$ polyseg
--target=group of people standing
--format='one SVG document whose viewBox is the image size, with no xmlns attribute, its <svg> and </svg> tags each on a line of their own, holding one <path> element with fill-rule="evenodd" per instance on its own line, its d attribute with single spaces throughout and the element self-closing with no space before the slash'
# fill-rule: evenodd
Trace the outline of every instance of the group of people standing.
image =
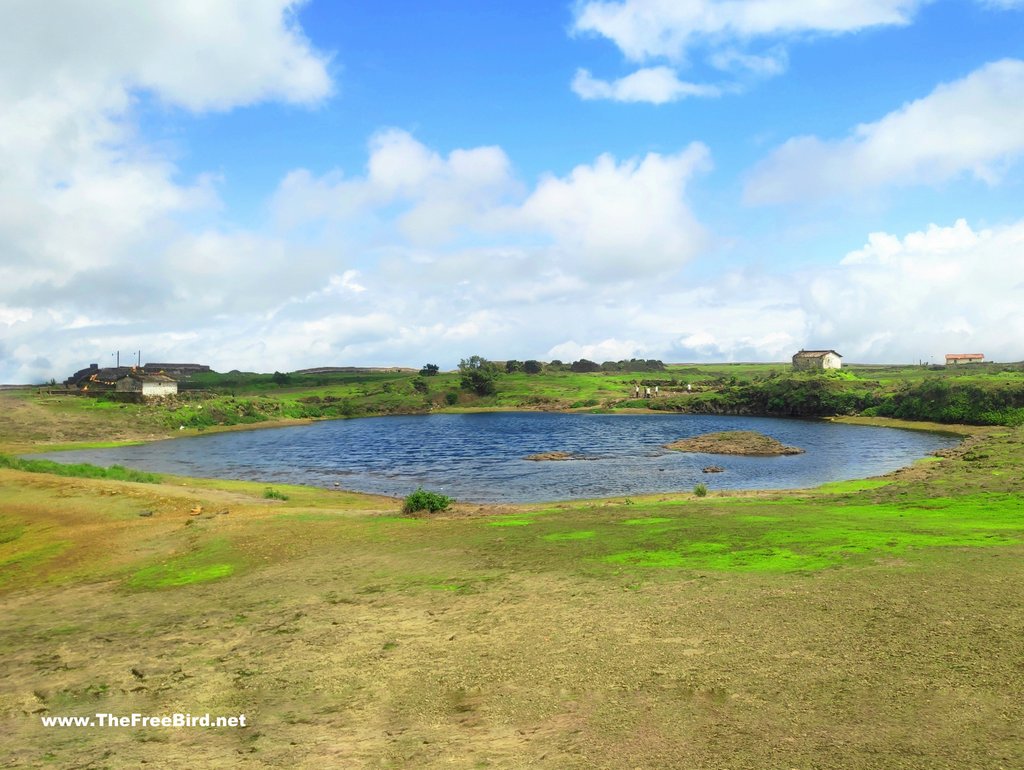
<svg viewBox="0 0 1024 770">
<path fill-rule="evenodd" d="M 653 397 L 658 397 L 659 393 L 659 386 L 655 385 L 652 392 L 652 388 L 649 386 L 644 386 L 644 398 L 649 399 Z M 639 399 L 641 396 L 641 388 L 639 384 L 634 384 L 634 398 Z M 692 387 L 688 382 L 686 386 L 687 393 L 692 392 Z"/>
<path fill-rule="evenodd" d="M 652 398 L 652 389 L 648 386 L 644 386 L 644 398 L 648 399 Z M 634 398 L 640 398 L 640 385 L 634 385 Z M 659 386 L 655 385 L 653 391 L 653 397 L 657 397 L 659 394 Z"/>
</svg>

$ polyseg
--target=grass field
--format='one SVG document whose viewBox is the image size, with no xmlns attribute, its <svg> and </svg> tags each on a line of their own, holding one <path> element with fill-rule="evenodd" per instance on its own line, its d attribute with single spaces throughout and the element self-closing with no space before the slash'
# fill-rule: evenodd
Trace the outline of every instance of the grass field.
<svg viewBox="0 0 1024 770">
<path fill-rule="evenodd" d="M 430 517 L 402 517 L 399 500 L 308 488 L 238 482 L 163 477 L 154 484 L 0 468 L 0 660 L 3 763 L 12 767 L 324 767 L 423 768 L 1015 768 L 1024 766 L 1024 450 L 1022 427 L 955 428 L 967 441 L 948 457 L 926 459 L 889 477 L 832 484 L 806 491 L 663 496 L 522 506 L 464 506 Z M 0 393 L 0 449 L 148 439 L 173 432 L 162 414 L 129 405 Z M 40 715 L 163 714 L 247 715 L 247 728 L 43 728 Z M 561 403 L 621 397 L 631 377 L 564 375 L 529 392 Z M 377 381 L 318 386 L 321 399 L 347 388 L 382 388 Z M 281 389 L 294 404 L 312 392 Z"/>
</svg>

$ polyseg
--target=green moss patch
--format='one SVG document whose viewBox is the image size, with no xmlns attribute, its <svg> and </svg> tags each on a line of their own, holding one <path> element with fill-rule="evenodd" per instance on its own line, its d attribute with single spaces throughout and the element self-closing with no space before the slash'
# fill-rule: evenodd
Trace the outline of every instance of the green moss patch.
<svg viewBox="0 0 1024 770">
<path fill-rule="evenodd" d="M 625 520 L 621 523 L 632 526 L 652 526 L 672 522 L 673 519 L 665 517 L 642 517 Z"/>
<path fill-rule="evenodd" d="M 575 531 L 551 533 L 542 537 L 544 540 L 553 541 L 566 541 L 585 540 L 594 538 L 597 533 L 593 530 L 579 530 Z"/>
<path fill-rule="evenodd" d="M 67 541 L 58 541 L 30 547 L 26 547 L 19 543 L 11 543 L 0 546 L 0 586 L 20 577 L 42 565 L 61 554 L 72 545 Z M 10 546 L 18 546 L 17 550 Z"/>
<path fill-rule="evenodd" d="M 198 550 L 167 559 L 160 563 L 143 568 L 131 575 L 126 584 L 129 588 L 137 590 L 149 590 L 182 586 L 213 581 L 232 575 L 240 565 L 230 558 L 234 555 L 223 541 L 215 541 Z"/>
<path fill-rule="evenodd" d="M 882 479 L 859 479 L 855 480 L 830 482 L 817 487 L 815 491 L 826 494 L 843 494 L 876 489 L 889 485 L 893 481 Z"/>
</svg>

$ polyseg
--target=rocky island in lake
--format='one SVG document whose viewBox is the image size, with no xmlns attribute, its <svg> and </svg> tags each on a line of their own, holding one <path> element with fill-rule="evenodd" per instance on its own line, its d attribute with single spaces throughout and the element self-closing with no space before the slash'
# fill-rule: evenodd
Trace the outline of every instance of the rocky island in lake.
<svg viewBox="0 0 1024 770">
<path fill-rule="evenodd" d="M 739 455 L 760 456 L 791 455 L 805 453 L 803 449 L 785 445 L 775 439 L 755 431 L 724 431 L 705 434 L 665 444 L 665 448 L 677 451 L 697 453 Z"/>
<path fill-rule="evenodd" d="M 576 456 L 571 453 L 562 451 L 551 451 L 534 454 L 525 457 L 522 459 L 533 461 L 562 461 L 576 459 Z"/>
</svg>

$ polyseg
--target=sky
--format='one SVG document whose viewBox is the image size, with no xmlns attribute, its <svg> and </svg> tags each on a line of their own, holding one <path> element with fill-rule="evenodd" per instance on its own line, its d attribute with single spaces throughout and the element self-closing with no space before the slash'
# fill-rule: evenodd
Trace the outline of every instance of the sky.
<svg viewBox="0 0 1024 770">
<path fill-rule="evenodd" d="M 468 356 L 543 360 L 784 361 L 801 348 L 836 349 L 848 363 L 940 362 L 947 352 L 980 352 L 999 362 L 1024 360 L 1024 0 L 418 0 L 182 0 L 142 4 L 129 0 L 7 0 L 0 5 L 0 382 L 59 381 L 83 366 L 133 360 L 206 363 L 219 371 L 288 371 L 317 366 L 453 366 Z"/>
</svg>

